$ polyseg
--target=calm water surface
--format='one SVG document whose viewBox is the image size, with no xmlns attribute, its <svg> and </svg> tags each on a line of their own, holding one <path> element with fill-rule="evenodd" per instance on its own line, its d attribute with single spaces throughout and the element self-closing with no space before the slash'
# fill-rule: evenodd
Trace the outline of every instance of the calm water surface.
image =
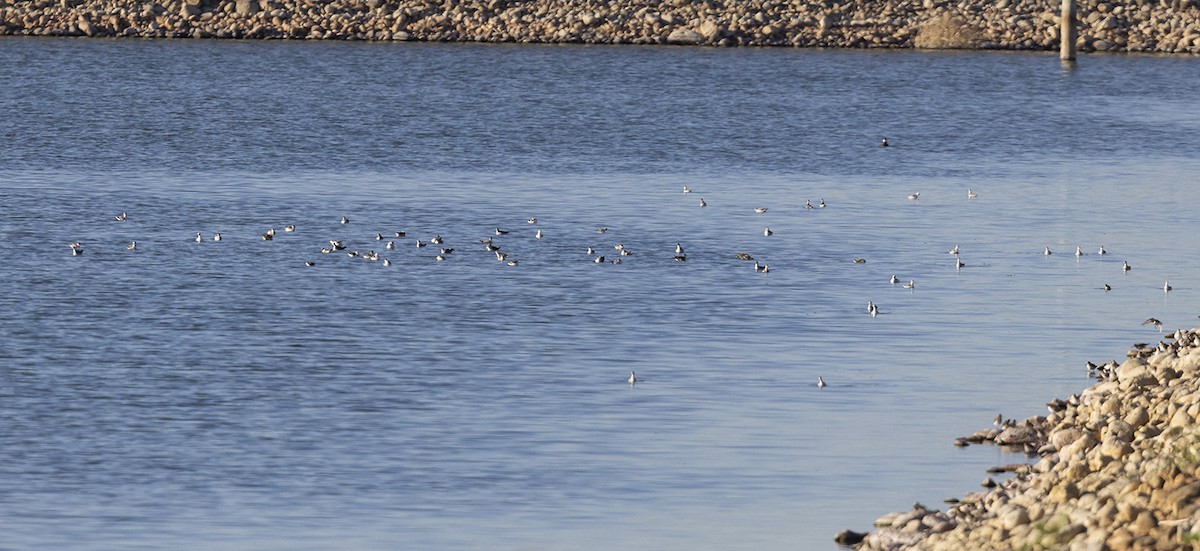
<svg viewBox="0 0 1200 551">
<path fill-rule="evenodd" d="M 1024 459 L 989 447 L 954 448 L 952 439 L 989 424 L 997 412 L 1017 418 L 1044 413 L 1043 403 L 1088 386 L 1083 363 L 1122 357 L 1130 344 L 1160 337 L 1140 322 L 1153 315 L 1172 328 L 1198 324 L 1200 241 L 1195 215 L 1198 59 L 1092 55 L 1065 71 L 1052 56 L 1019 54 L 0 39 L 0 129 L 0 234 L 9 245 L 0 279 L 0 549 L 832 549 L 837 530 L 866 528 L 880 514 L 973 491 L 990 465 Z M 332 239 L 391 260 L 393 266 L 319 251 Z M 520 264 L 507 267 L 477 241 L 489 235 Z M 437 234 L 455 251 L 436 262 L 437 246 L 415 247 Z M 735 252 L 750 253 L 771 269 L 757 274 Z M 374 237 L 405 231 L 392 251 Z M 958 271 L 946 250 L 958 244 L 966 267 Z M 890 275 L 918 282 L 912 291 L 887 283 Z M 588 246 L 621 265 L 593 263 Z"/>
</svg>

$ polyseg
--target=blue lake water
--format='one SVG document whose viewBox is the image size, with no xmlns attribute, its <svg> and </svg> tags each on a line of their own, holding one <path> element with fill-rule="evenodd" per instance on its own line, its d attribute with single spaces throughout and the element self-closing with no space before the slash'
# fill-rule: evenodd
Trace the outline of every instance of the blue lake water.
<svg viewBox="0 0 1200 551">
<path fill-rule="evenodd" d="M 988 425 L 996 413 L 1019 418 L 1045 413 L 1044 402 L 1088 386 L 1084 362 L 1120 359 L 1131 344 L 1160 337 L 1141 321 L 1156 316 L 1171 329 L 1200 322 L 1200 240 L 1196 215 L 1199 58 L 1091 55 L 1065 70 L 1053 55 L 672 48 L 0 39 L 0 235 L 10 246 L 0 270 L 0 513 L 1 549 L 833 549 L 832 535 L 920 501 L 930 505 L 977 488 L 988 466 L 1025 459 L 990 447 L 954 448 L 952 439 Z M 498 261 L 478 240 L 490 236 L 518 265 Z M 435 261 L 439 245 L 415 246 L 439 234 L 454 251 Z M 376 250 L 391 266 L 344 254 Z M 757 274 L 738 251 L 771 266 Z M 957 244 L 966 266 L 958 271 L 948 250 Z M 321 254 L 332 238 L 347 250 Z"/>
</svg>

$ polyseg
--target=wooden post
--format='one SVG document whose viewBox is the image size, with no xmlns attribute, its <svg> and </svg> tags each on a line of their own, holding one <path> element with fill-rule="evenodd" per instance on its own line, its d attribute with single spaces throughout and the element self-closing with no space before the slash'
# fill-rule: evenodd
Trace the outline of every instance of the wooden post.
<svg viewBox="0 0 1200 551">
<path fill-rule="evenodd" d="M 1075 0 L 1062 0 L 1060 23 L 1060 59 L 1063 61 L 1075 61 L 1076 57 L 1076 44 L 1077 38 L 1076 15 L 1076 5 Z"/>
</svg>

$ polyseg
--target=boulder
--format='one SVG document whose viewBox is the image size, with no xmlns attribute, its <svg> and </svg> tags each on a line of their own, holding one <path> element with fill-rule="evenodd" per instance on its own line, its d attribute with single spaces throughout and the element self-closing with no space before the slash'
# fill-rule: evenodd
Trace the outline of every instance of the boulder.
<svg viewBox="0 0 1200 551">
<path fill-rule="evenodd" d="M 705 42 L 705 38 L 699 33 L 690 29 L 683 28 L 679 28 L 670 33 L 667 38 L 667 42 L 671 44 L 692 45 L 701 44 Z"/>
</svg>

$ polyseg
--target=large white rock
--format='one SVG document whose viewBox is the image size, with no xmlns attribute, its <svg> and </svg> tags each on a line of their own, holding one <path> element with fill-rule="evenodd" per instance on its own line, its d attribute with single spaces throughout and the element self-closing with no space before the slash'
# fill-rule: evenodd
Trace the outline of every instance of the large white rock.
<svg viewBox="0 0 1200 551">
<path fill-rule="evenodd" d="M 691 45 L 702 44 L 705 40 L 702 35 L 690 29 L 683 28 L 679 28 L 669 34 L 667 38 L 668 43 L 675 44 L 680 44 Z"/>
</svg>

